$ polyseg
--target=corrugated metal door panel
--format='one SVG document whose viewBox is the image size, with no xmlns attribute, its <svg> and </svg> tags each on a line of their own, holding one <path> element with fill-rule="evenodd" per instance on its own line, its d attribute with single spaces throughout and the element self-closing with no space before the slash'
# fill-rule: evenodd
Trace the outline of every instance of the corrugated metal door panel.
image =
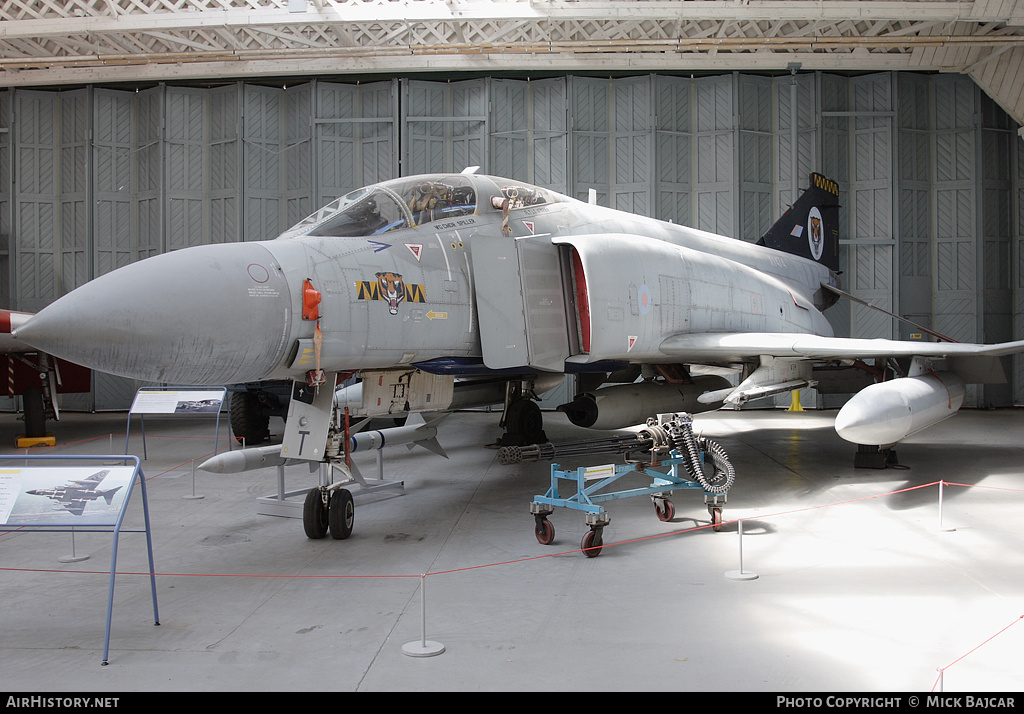
<svg viewBox="0 0 1024 714">
<path fill-rule="evenodd" d="M 207 153 L 209 205 L 209 243 L 235 242 L 243 239 L 241 227 L 242 161 L 240 121 L 241 84 L 235 84 L 208 90 L 208 125 L 206 148 Z"/>
<path fill-rule="evenodd" d="M 775 159 L 775 196 L 774 215 L 779 216 L 791 205 L 806 186 L 811 172 L 820 172 L 832 177 L 825 169 L 819 157 L 818 146 L 821 140 L 818 130 L 817 113 L 817 85 L 815 74 L 807 74 L 776 78 L 773 85 L 777 128 L 774 137 L 777 147 L 777 155 Z M 794 148 L 792 129 L 794 120 L 796 124 L 796 144 Z M 793 86 L 795 82 L 795 115 L 793 104 Z M 796 193 L 792 190 L 795 182 Z"/>
<path fill-rule="evenodd" d="M 773 170 L 772 101 L 772 82 L 771 78 L 740 75 L 738 79 L 739 202 L 739 221 L 738 232 L 732 237 L 755 242 L 772 224 L 771 202 Z"/>
<path fill-rule="evenodd" d="M 565 77 L 529 82 L 532 105 L 533 131 L 531 156 L 533 160 L 532 182 L 562 193 L 569 193 L 568 143 L 568 86 Z"/>
<path fill-rule="evenodd" d="M 734 75 L 695 78 L 695 104 L 694 111 L 696 123 L 695 148 L 696 180 L 694 186 L 696 227 L 719 234 L 735 236 L 737 232 L 736 207 L 736 122 L 734 100 Z"/>
<path fill-rule="evenodd" d="M 284 124 L 283 168 L 284 174 L 284 210 L 280 227 L 282 232 L 316 210 L 313 205 L 314 165 L 312 153 L 313 135 L 313 108 L 314 82 L 285 88 L 283 98 L 285 119 Z"/>
<path fill-rule="evenodd" d="M 65 294 L 91 279 L 90 259 L 92 234 L 89 218 L 89 134 L 91 126 L 89 88 L 59 94 L 61 133 L 59 161 L 61 181 L 59 192 L 61 224 L 60 252 L 61 256 L 60 295 Z"/>
<path fill-rule="evenodd" d="M 19 309 L 34 312 L 58 298 L 57 252 L 59 243 L 58 186 L 59 101 L 55 94 L 20 90 L 16 95 L 15 152 L 15 174 L 20 178 L 15 185 L 14 231 L 17 238 L 15 247 L 15 290 Z"/>
<path fill-rule="evenodd" d="M 935 129 L 935 265 L 934 324 L 938 331 L 958 340 L 977 341 L 982 335 L 980 293 L 978 277 L 979 243 L 978 196 L 974 85 L 969 79 L 956 77 L 938 77 L 933 80 L 935 99 L 934 125 Z M 976 390 L 972 390 L 966 400 L 969 405 L 976 404 Z"/>
<path fill-rule="evenodd" d="M 349 85 L 318 82 L 316 89 L 315 137 L 314 160 L 317 166 L 316 208 L 358 187 L 392 178 L 397 171 L 397 147 L 395 143 L 395 129 L 398 111 L 396 85 L 394 81 L 360 85 Z"/>
<path fill-rule="evenodd" d="M 610 80 L 579 77 L 570 77 L 570 89 L 572 114 L 571 131 L 571 183 L 573 195 L 580 200 L 588 201 L 589 189 L 596 189 L 598 204 L 610 206 L 611 185 L 610 166 L 610 135 L 609 108 L 611 85 Z"/>
<path fill-rule="evenodd" d="M 13 95 L 13 91 L 1 91 L 0 96 L 0 126 L 9 130 L 0 134 L 0 305 L 13 307 L 14 303 L 11 269 L 13 264 L 12 257 L 15 249 L 11 218 L 12 180 L 12 155 L 11 144 L 13 137 L 11 130 Z"/>
<path fill-rule="evenodd" d="M 402 175 L 438 172 L 458 172 L 469 166 L 480 166 L 482 171 L 487 172 L 488 120 L 488 92 L 485 78 L 447 83 L 404 80 L 407 101 L 403 103 L 403 124 L 406 129 L 407 145 L 402 149 L 406 159 L 403 163 Z"/>
<path fill-rule="evenodd" d="M 282 192 L 283 182 L 282 153 L 284 148 L 282 118 L 283 89 L 245 85 L 243 101 L 243 144 L 244 190 L 243 239 L 248 241 L 272 239 L 281 233 L 283 220 L 283 201 Z"/>
<path fill-rule="evenodd" d="M 691 125 L 692 118 L 691 105 L 692 80 L 686 78 L 655 76 L 655 122 L 655 217 L 687 226 L 692 225 L 692 163 L 691 158 L 693 137 Z"/>
<path fill-rule="evenodd" d="M 643 215 L 652 215 L 651 186 L 653 175 L 653 133 L 652 76 L 617 79 L 612 82 L 612 180 L 613 208 Z"/>
<path fill-rule="evenodd" d="M 120 91 L 97 89 L 94 95 L 94 135 L 93 146 L 94 196 L 94 277 L 131 263 L 136 257 L 132 211 L 132 184 L 134 124 L 134 93 Z"/>
<path fill-rule="evenodd" d="M 892 219 L 894 182 L 892 148 L 893 144 L 892 89 L 891 75 L 887 73 L 854 78 L 850 82 L 851 112 L 850 126 L 852 149 L 850 191 L 852 210 L 849 218 L 851 243 L 849 252 L 850 286 L 854 294 L 887 310 L 893 309 L 897 287 L 894 280 L 895 238 Z M 872 310 L 853 308 L 851 312 L 851 337 L 892 337 L 895 329 L 890 319 Z"/>
<path fill-rule="evenodd" d="M 176 87 L 168 87 L 166 91 L 166 251 L 206 243 L 205 198 L 206 190 L 205 171 L 205 118 L 206 90 Z"/>
<path fill-rule="evenodd" d="M 449 83 L 453 119 L 451 123 L 452 158 L 445 170 L 458 172 L 470 166 L 480 166 L 482 172 L 488 172 L 487 159 L 487 139 L 488 91 L 486 79 Z M 458 120 L 464 116 L 465 120 Z"/>
<path fill-rule="evenodd" d="M 490 117 L 490 143 L 489 172 L 495 175 L 527 182 L 532 181 L 530 162 L 531 123 L 529 93 L 531 88 L 528 82 L 514 80 L 492 79 L 490 85 L 491 104 Z"/>
<path fill-rule="evenodd" d="M 164 175 L 164 158 L 165 146 L 163 134 L 164 120 L 164 86 L 159 86 L 135 94 L 135 110 L 133 155 L 135 172 L 136 237 L 137 257 L 142 259 L 162 252 L 164 243 L 164 226 L 163 217 L 165 184 Z"/>
<path fill-rule="evenodd" d="M 444 86 L 433 82 L 410 81 L 406 80 L 403 84 L 404 100 L 401 104 L 403 113 L 402 124 L 404 131 L 405 144 L 402 148 L 402 175 L 410 175 L 443 170 L 445 153 L 444 127 L 439 122 L 427 121 L 426 117 L 443 116 L 445 95 Z"/>
</svg>

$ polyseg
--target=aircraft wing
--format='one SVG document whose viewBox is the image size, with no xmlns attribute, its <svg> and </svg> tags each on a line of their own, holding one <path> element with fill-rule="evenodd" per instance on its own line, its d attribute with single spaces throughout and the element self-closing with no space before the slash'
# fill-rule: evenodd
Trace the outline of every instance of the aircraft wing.
<svg viewBox="0 0 1024 714">
<path fill-rule="evenodd" d="M 990 345 L 952 342 L 928 342 L 829 337 L 798 333 L 702 333 L 672 335 L 661 343 L 661 350 L 667 355 L 679 357 L 688 362 L 717 365 L 740 362 L 764 356 L 786 359 L 817 360 L 886 358 L 885 357 L 932 357 L 936 358 L 999 357 L 1024 352 L 1024 340 Z"/>
</svg>

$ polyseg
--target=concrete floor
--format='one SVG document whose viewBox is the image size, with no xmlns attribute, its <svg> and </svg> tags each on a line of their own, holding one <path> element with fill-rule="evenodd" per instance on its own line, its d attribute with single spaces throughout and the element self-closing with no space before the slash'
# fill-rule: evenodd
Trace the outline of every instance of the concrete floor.
<svg viewBox="0 0 1024 714">
<path fill-rule="evenodd" d="M 73 549 L 70 534 L 11 532 L 0 536 L 0 647 L 4 689 L 11 691 L 377 691 L 572 690 L 829 692 L 930 691 L 944 667 L 943 691 L 1022 691 L 1024 590 L 1024 445 L 1024 410 L 966 411 L 899 446 L 900 469 L 854 470 L 852 448 L 831 429 L 836 412 L 718 412 L 697 417 L 696 426 L 725 446 L 737 471 L 721 534 L 712 532 L 698 492 L 677 492 L 675 521 L 660 523 L 648 497 L 611 502 L 602 555 L 588 559 L 578 551 L 585 528 L 582 515 L 560 508 L 551 518 L 558 532 L 553 545 L 536 542 L 528 504 L 549 485 L 549 464 L 501 465 L 489 445 L 500 435 L 495 414 L 458 412 L 440 426 L 440 438 L 451 459 L 397 446 L 385 455 L 387 477 L 405 482 L 405 495 L 357 506 L 353 536 L 345 541 L 306 539 L 299 520 L 257 514 L 256 497 L 276 494 L 276 469 L 220 477 L 197 471 L 194 501 L 190 462 L 212 452 L 212 418 L 151 419 L 146 422 L 148 458 L 144 463 L 152 515 L 160 626 L 154 627 L 143 534 L 123 534 L 120 542 L 109 666 L 101 665 L 112 536 L 105 533 L 78 534 L 73 547 L 85 562 L 60 563 Z M 52 428 L 60 445 L 33 453 L 102 454 L 123 451 L 126 414 L 69 414 Z M 446 652 L 433 658 L 409 658 L 402 647 L 421 638 L 421 580 L 426 586 L 426 639 L 444 644 Z M 555 442 L 592 435 L 548 413 L 547 434 Z M 740 566 L 737 519 L 744 518 L 743 566 L 758 579 L 736 582 L 724 576 Z M 10 446 L 20 425 L 14 414 L 0 414 L 2 444 Z M 941 532 L 937 487 L 903 490 L 941 480 L 985 488 L 946 486 Z M 311 488 L 316 476 L 290 469 L 288 488 Z M 128 508 L 131 527 L 142 525 L 138 488 Z M 130 451 L 142 455 L 136 422 Z M 563 467 L 611 461 L 595 456 Z M 364 471 L 373 471 L 373 456 L 363 456 Z"/>
</svg>

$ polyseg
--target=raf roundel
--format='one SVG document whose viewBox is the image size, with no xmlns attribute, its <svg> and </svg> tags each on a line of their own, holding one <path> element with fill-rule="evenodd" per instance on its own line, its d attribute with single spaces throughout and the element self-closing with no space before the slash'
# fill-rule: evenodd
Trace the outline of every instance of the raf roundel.
<svg viewBox="0 0 1024 714">
<path fill-rule="evenodd" d="M 645 315 L 649 313 L 651 309 L 653 301 L 652 295 L 650 289 L 645 285 L 641 285 L 638 289 L 638 305 L 640 313 Z"/>
</svg>

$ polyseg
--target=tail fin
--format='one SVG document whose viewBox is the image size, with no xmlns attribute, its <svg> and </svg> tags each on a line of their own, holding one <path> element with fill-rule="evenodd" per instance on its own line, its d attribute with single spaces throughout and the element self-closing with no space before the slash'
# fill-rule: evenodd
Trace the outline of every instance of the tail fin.
<svg viewBox="0 0 1024 714">
<path fill-rule="evenodd" d="M 810 185 L 772 227 L 758 240 L 758 244 L 816 261 L 835 271 L 839 271 L 838 244 L 838 230 L 839 188 L 836 182 L 818 173 L 811 173 Z"/>
</svg>

